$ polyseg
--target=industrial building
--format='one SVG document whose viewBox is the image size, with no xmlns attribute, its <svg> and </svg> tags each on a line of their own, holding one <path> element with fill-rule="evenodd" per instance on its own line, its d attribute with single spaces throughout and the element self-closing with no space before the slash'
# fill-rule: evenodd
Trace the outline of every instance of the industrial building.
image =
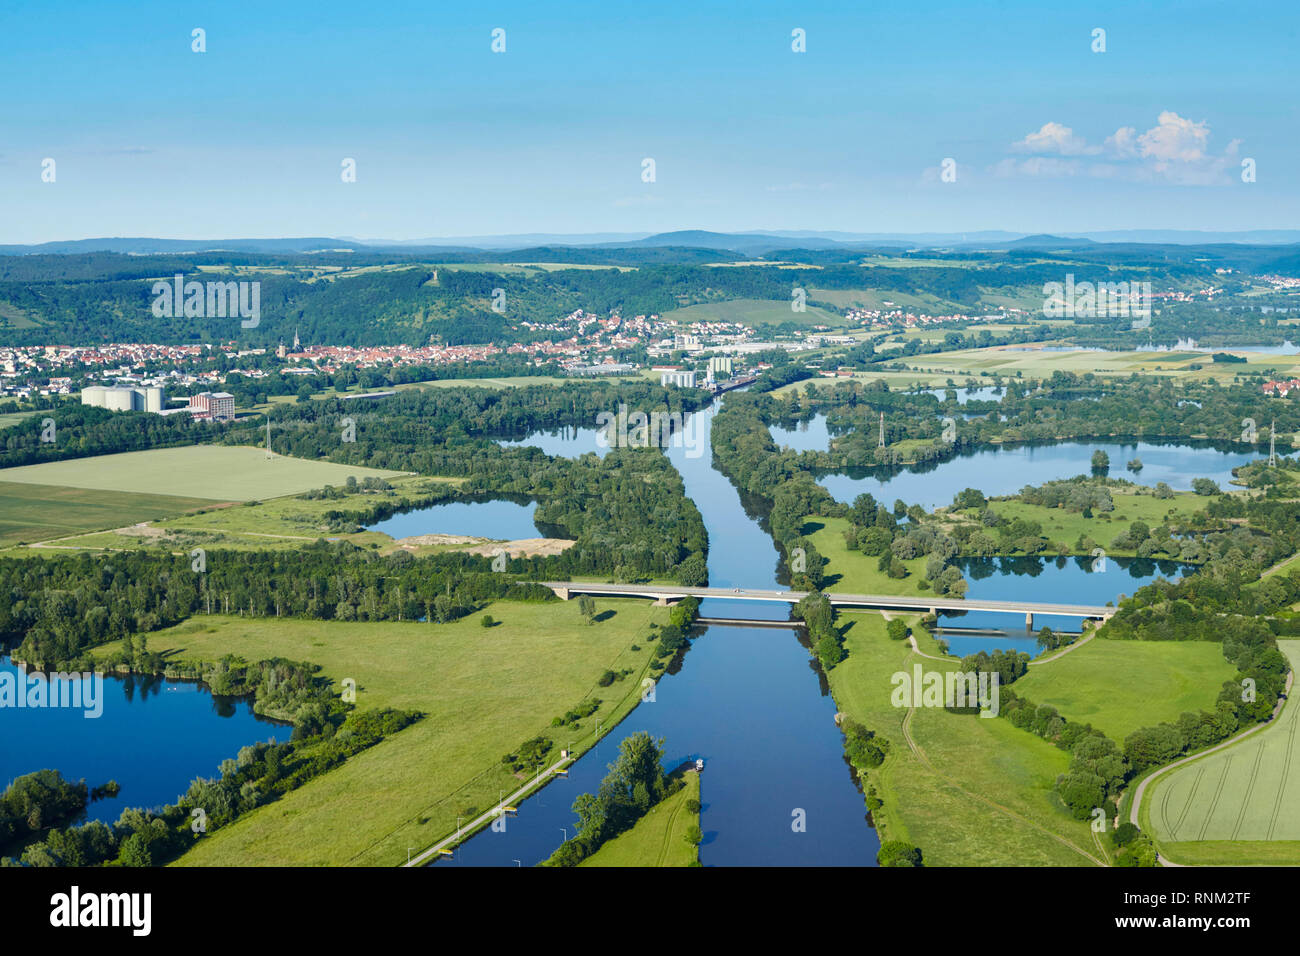
<svg viewBox="0 0 1300 956">
<path fill-rule="evenodd" d="M 673 385 L 688 388 L 692 388 L 696 387 L 696 373 L 693 369 L 689 371 L 666 371 L 661 374 L 661 385 L 666 386 Z"/>
<path fill-rule="evenodd" d="M 156 413 L 163 413 L 165 398 L 162 386 L 88 386 L 81 391 L 81 404 L 90 406 L 107 408 L 116 411 L 146 411 Z"/>
</svg>

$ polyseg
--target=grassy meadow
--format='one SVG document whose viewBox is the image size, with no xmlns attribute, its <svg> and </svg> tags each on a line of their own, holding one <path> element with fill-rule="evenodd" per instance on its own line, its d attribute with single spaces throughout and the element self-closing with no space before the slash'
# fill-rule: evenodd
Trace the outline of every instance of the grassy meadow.
<svg viewBox="0 0 1300 956">
<path fill-rule="evenodd" d="M 1175 720 L 1184 712 L 1212 711 L 1223 681 L 1233 679 L 1237 670 L 1224 659 L 1220 643 L 1115 641 L 1098 636 L 1052 662 L 1035 665 L 1014 684 L 1014 691 L 1040 705 L 1052 705 L 1071 722 L 1091 724 L 1122 746 L 1125 737 L 1138 728 Z"/>
<path fill-rule="evenodd" d="M 829 673 L 830 688 L 840 711 L 889 740 L 891 752 L 882 766 L 868 772 L 867 783 L 875 787 L 885 806 L 872 814 L 882 840 L 904 840 L 922 848 L 926 866 L 1008 865 L 1094 865 L 1102 856 L 1086 823 L 1071 818 L 1052 792 L 1057 776 L 1068 768 L 1069 754 L 1002 719 L 954 714 L 940 708 L 907 709 L 893 706 L 891 675 L 921 662 L 927 671 L 957 670 L 959 661 L 933 661 L 914 656 L 905 642 L 892 641 L 886 635 L 883 615 L 850 611 L 839 616 L 845 628 L 846 659 Z M 938 654 L 932 637 L 907 616 L 923 652 Z"/>
<path fill-rule="evenodd" d="M 581 752 L 594 741 L 596 719 L 606 732 L 637 703 L 653 650 L 650 623 L 666 623 L 668 611 L 643 600 L 596 600 L 599 612 L 612 612 L 606 619 L 587 626 L 575 602 L 543 604 L 496 602 L 485 610 L 499 623 L 484 629 L 477 615 L 449 624 L 380 622 L 363 623 L 205 616 L 149 635 L 149 649 L 185 659 L 214 660 L 230 652 L 253 661 L 278 656 L 316 663 L 337 688 L 347 676 L 356 680 L 358 708 L 396 707 L 421 710 L 425 718 L 299 789 L 212 834 L 177 862 L 181 865 L 394 865 L 406 860 L 407 847 L 427 847 L 456 828 L 457 815 L 471 816 L 495 804 L 501 791 L 511 792 L 522 782 L 499 759 L 525 741 L 542 734 L 554 741 L 554 755 L 567 746 Z M 602 700 L 600 708 L 576 727 L 551 728 L 551 721 L 590 697 Z M 632 672 L 605 688 L 596 683 L 606 670 Z"/>
</svg>

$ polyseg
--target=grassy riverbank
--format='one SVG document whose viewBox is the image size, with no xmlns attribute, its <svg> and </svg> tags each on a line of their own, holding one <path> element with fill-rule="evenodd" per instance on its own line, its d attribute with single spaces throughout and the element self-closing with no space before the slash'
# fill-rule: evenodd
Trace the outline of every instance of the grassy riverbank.
<svg viewBox="0 0 1300 956">
<path fill-rule="evenodd" d="M 207 616 L 149 635 L 149 650 L 183 658 L 213 660 L 231 652 L 252 661 L 276 656 L 311 661 L 340 689 L 345 678 L 356 680 L 357 708 L 398 707 L 422 711 L 427 717 L 283 798 L 208 836 L 178 862 L 183 865 L 395 865 L 405 860 L 408 847 L 425 848 L 456 828 L 458 816 L 469 817 L 495 804 L 501 791 L 513 792 L 527 775 L 515 776 L 500 758 L 539 734 L 553 740 L 552 761 L 564 747 L 582 751 L 594 741 L 596 721 L 607 731 L 637 703 L 654 651 L 651 624 L 666 624 L 669 612 L 641 600 L 597 600 L 599 623 L 586 625 L 575 602 L 559 604 L 496 602 L 485 609 L 498 623 L 485 629 L 478 615 L 449 624 L 326 622 Z M 574 727 L 551 728 L 551 719 L 592 698 L 603 701 L 598 710 Z M 596 683 L 606 671 L 631 672 L 604 688 Z"/>
<path fill-rule="evenodd" d="M 914 655 L 907 644 L 887 638 L 884 616 L 866 612 L 840 614 L 848 657 L 829 673 L 830 688 L 841 712 L 890 740 L 890 753 L 882 766 L 868 773 L 868 783 L 874 786 L 885 805 L 872 815 L 882 840 L 902 840 L 921 847 L 926 865 L 1093 865 L 1102 857 L 1087 824 L 1069 817 L 1053 793 L 1056 777 L 1068 768 L 1069 754 L 1001 719 L 954 714 L 939 708 L 904 709 L 891 704 L 891 675 L 922 663 L 926 671 L 957 670 L 957 660 L 935 661 Z M 923 652 L 938 656 L 938 648 L 913 616 L 907 616 Z"/>
<path fill-rule="evenodd" d="M 683 773 L 684 787 L 656 805 L 629 830 L 607 842 L 595 853 L 581 862 L 578 867 L 684 867 L 694 865 L 698 859 L 698 848 L 686 840 L 689 828 L 699 825 L 700 816 L 698 810 L 693 810 L 686 805 L 700 799 L 700 775 L 692 770 Z"/>
</svg>

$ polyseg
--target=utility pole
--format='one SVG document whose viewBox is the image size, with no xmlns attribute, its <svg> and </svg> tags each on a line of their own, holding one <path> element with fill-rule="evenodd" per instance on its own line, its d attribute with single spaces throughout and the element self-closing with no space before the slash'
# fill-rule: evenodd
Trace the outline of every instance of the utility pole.
<svg viewBox="0 0 1300 956">
<path fill-rule="evenodd" d="M 1275 445 L 1275 418 L 1270 425 L 1270 443 L 1269 468 L 1275 468 L 1277 464 Z"/>
<path fill-rule="evenodd" d="M 270 420 L 270 414 L 268 409 L 266 427 L 266 459 L 271 461 L 272 457 L 270 442 L 271 423 Z"/>
<path fill-rule="evenodd" d="M 884 416 L 883 411 L 880 414 L 880 425 L 878 447 L 882 449 L 886 447 L 884 425 Z"/>
</svg>

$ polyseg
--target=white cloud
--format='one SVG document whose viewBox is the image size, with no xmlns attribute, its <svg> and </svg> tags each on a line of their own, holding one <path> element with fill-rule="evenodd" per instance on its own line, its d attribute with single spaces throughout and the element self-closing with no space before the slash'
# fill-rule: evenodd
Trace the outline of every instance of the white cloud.
<svg viewBox="0 0 1300 956">
<path fill-rule="evenodd" d="M 1010 146 L 1013 151 L 1041 154 L 1022 160 L 1006 157 L 991 168 L 999 176 L 1064 177 L 1083 174 L 1096 178 L 1189 185 L 1208 185 L 1228 182 L 1235 167 L 1241 141 L 1233 138 L 1221 154 L 1216 155 L 1209 150 L 1210 129 L 1207 121 L 1193 121 L 1167 109 L 1158 115 L 1156 125 L 1141 133 L 1133 126 L 1121 126 L 1100 145 L 1093 145 L 1062 123 L 1050 121 Z M 1078 160 L 1063 157 L 1097 157 L 1086 165 Z"/>
<path fill-rule="evenodd" d="M 1165 111 L 1159 114 L 1157 125 L 1138 137 L 1139 152 L 1143 157 L 1161 161 L 1195 162 L 1204 158 L 1209 136 L 1208 124 L 1204 121 L 1197 123 L 1184 118 L 1171 111 Z"/>
<path fill-rule="evenodd" d="M 1080 155 L 1096 151 L 1094 147 L 1089 147 L 1084 139 L 1076 136 L 1071 128 L 1049 120 L 1038 131 L 1027 134 L 1024 138 L 1013 145 L 1014 150 L 1038 153 L 1051 153 L 1065 156 Z"/>
</svg>

